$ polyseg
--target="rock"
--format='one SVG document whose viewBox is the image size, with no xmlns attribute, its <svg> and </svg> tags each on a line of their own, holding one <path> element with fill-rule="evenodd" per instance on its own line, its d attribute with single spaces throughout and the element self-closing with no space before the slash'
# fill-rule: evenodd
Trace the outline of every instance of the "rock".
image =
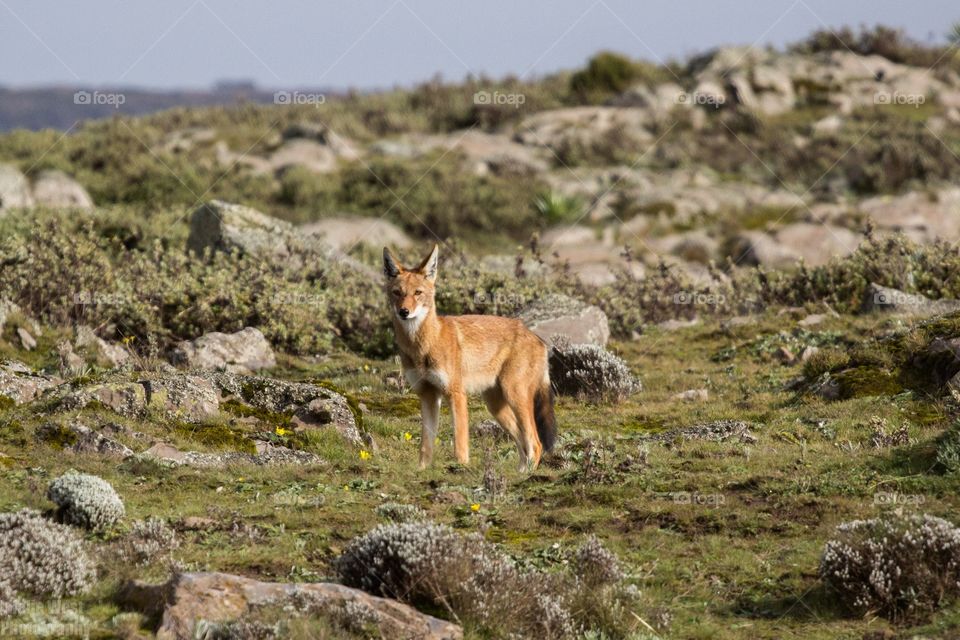
<svg viewBox="0 0 960 640">
<path fill-rule="evenodd" d="M 960 300 L 932 300 L 920 294 L 911 294 L 892 288 L 872 283 L 866 289 L 861 309 L 865 312 L 882 312 L 921 315 L 935 315 L 960 310 Z"/>
<path fill-rule="evenodd" d="M 805 363 L 813 356 L 821 350 L 815 346 L 807 346 L 801 351 L 800 358 L 800 362 Z"/>
<path fill-rule="evenodd" d="M 226 374 L 220 374 L 213 377 L 213 382 L 224 396 L 231 396 L 238 401 L 268 412 L 291 416 L 294 423 L 302 428 L 324 428 L 333 427 L 347 441 L 361 446 L 364 442 L 360 426 L 359 412 L 354 412 L 348 399 L 337 391 L 323 386 L 306 383 L 289 382 L 260 377 Z"/>
<path fill-rule="evenodd" d="M 256 453 L 232 452 L 211 453 L 207 452 L 183 451 L 168 443 L 156 443 L 139 455 L 147 458 L 152 458 L 170 464 L 201 468 L 222 468 L 232 464 L 281 465 L 308 465 L 323 464 L 323 460 L 315 454 L 259 441 L 255 443 Z"/>
<path fill-rule="evenodd" d="M 808 327 L 815 326 L 820 324 L 827 319 L 827 314 L 811 314 L 798 321 L 798 325 L 802 327 Z"/>
<path fill-rule="evenodd" d="M 14 166 L 7 164 L 0 164 L 0 212 L 7 211 L 11 209 L 32 207 L 34 203 L 26 177 Z"/>
<path fill-rule="evenodd" d="M 293 139 L 285 142 L 271 154 L 267 161 L 274 172 L 280 172 L 290 167 L 296 166 L 303 167 L 316 174 L 326 174 L 335 171 L 339 165 L 336 153 L 328 146 L 309 139 Z"/>
<path fill-rule="evenodd" d="M 281 619 L 301 617 L 323 619 L 337 628 L 338 616 L 361 616 L 377 628 L 376 636 L 386 638 L 416 638 L 426 640 L 459 640 L 464 636 L 459 626 L 421 613 L 407 605 L 334 583 L 271 583 L 223 573 L 179 573 L 165 584 L 153 585 L 134 580 L 124 586 L 119 597 L 122 603 L 160 621 L 156 634 L 157 640 L 188 640 L 197 637 L 198 624 L 201 620 L 214 623 L 239 620 L 262 609 L 275 609 L 283 612 Z"/>
<path fill-rule="evenodd" d="M 97 336 L 90 327 L 82 325 L 76 328 L 76 336 L 74 342 L 74 346 L 91 350 L 99 360 L 107 363 L 111 367 L 120 367 L 131 362 L 131 353 L 119 345 L 109 343 Z"/>
<path fill-rule="evenodd" d="M 210 518 L 195 516 L 186 516 L 179 522 L 178 529 L 185 531 L 208 531 L 218 529 L 220 525 L 217 520 Z"/>
<path fill-rule="evenodd" d="M 777 268 L 788 268 L 794 266 L 799 258 L 798 254 L 782 245 L 774 237 L 759 231 L 743 231 L 735 236 L 724 245 L 724 255 L 730 258 L 735 265 L 762 266 Z"/>
<path fill-rule="evenodd" d="M 751 433 L 749 425 L 745 422 L 736 420 L 721 420 L 666 431 L 662 433 L 645 436 L 641 439 L 663 442 L 672 442 L 679 439 L 688 440 L 704 440 L 718 442 L 723 442 L 735 439 L 743 443 L 755 443 L 758 439 Z"/>
<path fill-rule="evenodd" d="M 61 372 L 68 372 L 73 375 L 81 373 L 87 366 L 85 360 L 74 352 L 73 346 L 68 340 L 62 340 L 57 343 L 56 347 L 59 359 L 59 364 Z"/>
<path fill-rule="evenodd" d="M 696 326 L 700 324 L 700 318 L 691 318 L 689 319 L 672 319 L 661 322 L 657 324 L 657 327 L 665 331 L 673 331 Z"/>
<path fill-rule="evenodd" d="M 219 399 L 217 390 L 209 379 L 200 376 L 188 375 L 174 375 L 140 381 L 146 392 L 146 400 L 148 406 L 178 420 L 195 423 L 214 417 L 219 414 Z"/>
<path fill-rule="evenodd" d="M 257 328 L 247 327 L 241 331 L 230 334 L 215 332 L 208 333 L 192 341 L 182 341 L 172 349 L 170 359 L 173 364 L 195 369 L 236 373 L 248 373 L 276 366 L 276 361 L 271 345 Z"/>
<path fill-rule="evenodd" d="M 551 344 L 556 337 L 565 336 L 571 344 L 592 344 L 605 347 L 610 335 L 608 320 L 604 312 L 598 308 L 573 298 L 558 294 L 551 294 L 527 306 L 519 315 L 528 328 L 544 340 L 547 344 Z"/>
<path fill-rule="evenodd" d="M 494 420 L 487 419 L 479 422 L 473 427 L 474 433 L 480 437 L 487 437 L 496 440 L 508 440 L 509 436 L 505 430 L 501 427 L 499 423 Z"/>
<path fill-rule="evenodd" d="M 78 422 L 72 422 L 62 427 L 52 423 L 48 423 L 38 428 L 37 435 L 40 440 L 48 440 L 44 436 L 44 432 L 56 432 L 61 429 L 65 429 L 77 438 L 74 444 L 64 447 L 76 453 L 95 454 L 105 457 L 123 460 L 134 455 L 133 451 L 127 446 L 92 429 Z"/>
<path fill-rule="evenodd" d="M 0 362 L 0 395 L 10 399 L 17 405 L 28 403 L 38 398 L 43 392 L 60 384 L 59 380 L 46 376 L 34 374 L 29 367 L 19 362 Z"/>
<path fill-rule="evenodd" d="M 671 398 L 674 400 L 688 402 L 701 402 L 709 400 L 709 391 L 704 388 L 700 389 L 691 389 L 676 394 Z"/>
<path fill-rule="evenodd" d="M 814 136 L 830 136 L 839 132 L 842 128 L 844 120 L 839 115 L 833 114 L 819 120 L 812 125 L 812 132 Z"/>
<path fill-rule="evenodd" d="M 590 148 L 606 138 L 614 137 L 639 145 L 652 142 L 653 138 L 647 127 L 655 123 L 648 109 L 636 108 L 593 106 L 580 106 L 539 112 L 526 118 L 517 126 L 514 137 L 520 143 L 536 147 L 544 147 L 558 154 L 566 153 L 571 148 Z"/>
<path fill-rule="evenodd" d="M 338 250 L 349 250 L 359 244 L 363 244 L 380 249 L 385 246 L 403 249 L 412 246 L 412 241 L 403 230 L 387 220 L 380 218 L 354 216 L 352 217 L 330 217 L 297 228 L 301 234 L 316 236 L 328 245 Z"/>
<path fill-rule="evenodd" d="M 948 187 L 930 193 L 926 191 L 914 191 L 898 196 L 879 196 L 861 201 L 858 208 L 862 215 L 870 218 L 879 230 L 903 233 L 914 241 L 929 243 L 941 238 L 955 238 L 960 236 L 960 216 L 956 215 L 960 207 L 960 187 Z"/>
<path fill-rule="evenodd" d="M 35 204 L 53 208 L 93 209 L 94 204 L 87 190 L 74 179 L 61 171 L 55 170 L 46 170 L 40 172 L 34 180 L 33 193 Z"/>
<path fill-rule="evenodd" d="M 846 228 L 822 224 L 794 223 L 785 226 L 776 232 L 776 240 L 787 250 L 801 257 L 807 266 L 820 266 L 827 263 L 832 257 L 843 257 L 851 254 L 858 248 L 862 237 Z"/>
<path fill-rule="evenodd" d="M 708 264 L 717 257 L 718 249 L 718 242 L 702 230 L 697 230 L 651 239 L 646 243 L 656 252 L 674 255 L 686 261 Z"/>
<path fill-rule="evenodd" d="M 305 139 L 321 143 L 328 146 L 337 156 L 349 160 L 356 160 L 362 155 L 357 144 L 334 131 L 325 125 L 306 122 L 299 122 L 288 126 L 282 133 L 282 138 L 286 140 Z"/>
<path fill-rule="evenodd" d="M 37 346 L 36 340 L 24 327 L 18 327 L 16 331 L 22 347 L 28 351 L 34 350 Z"/>
<path fill-rule="evenodd" d="M 199 254 L 208 249 L 216 251 L 237 251 L 252 255 L 275 259 L 288 259 L 325 251 L 315 238 L 299 235 L 291 224 L 266 215 L 250 207 L 214 200 L 201 206 L 192 213 L 187 248 Z"/>
<path fill-rule="evenodd" d="M 68 411 L 81 409 L 95 403 L 103 406 L 122 416 L 129 417 L 135 417 L 143 415 L 147 405 L 146 392 L 143 385 L 133 382 L 105 382 L 85 386 L 75 391 L 68 391 L 61 399 L 59 409 Z"/>
<path fill-rule="evenodd" d="M 795 364 L 797 360 L 797 356 L 789 349 L 787 347 L 781 346 L 775 352 L 773 356 L 775 360 L 785 365 L 790 365 Z"/>
</svg>

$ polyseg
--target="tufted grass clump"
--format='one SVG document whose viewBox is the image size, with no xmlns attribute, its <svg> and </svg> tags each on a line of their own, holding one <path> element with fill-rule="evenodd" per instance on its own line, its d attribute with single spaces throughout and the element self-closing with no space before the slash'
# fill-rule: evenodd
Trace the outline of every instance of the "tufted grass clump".
<svg viewBox="0 0 960 640">
<path fill-rule="evenodd" d="M 25 509 L 18 512 L 0 514 L 0 617 L 17 613 L 21 606 L 16 594 L 24 594 L 57 598 L 78 594 L 87 590 L 95 576 L 95 567 L 79 535 L 71 528 L 45 519 L 37 512 Z"/>
<path fill-rule="evenodd" d="M 579 570 L 598 559 L 602 566 L 592 568 L 584 574 L 568 573 L 550 573 L 522 566 L 478 535 L 460 536 L 448 526 L 426 522 L 382 525 L 353 540 L 335 564 L 343 583 L 374 594 L 397 599 L 422 608 L 444 610 L 484 637 L 531 637 L 574 638 L 591 631 L 621 634 L 624 620 L 612 620 L 625 611 L 624 600 L 633 597 L 630 589 L 623 589 L 618 561 L 596 541 L 589 542 L 577 552 L 573 565 Z"/>
<path fill-rule="evenodd" d="M 632 373 L 626 363 L 616 355 L 597 345 L 571 345 L 562 341 L 555 343 L 550 355 L 550 378 L 558 393 L 573 396 L 595 402 L 620 402 L 641 389 L 641 383 Z"/>
<path fill-rule="evenodd" d="M 120 543 L 119 556 L 125 561 L 140 566 L 170 560 L 173 551 L 179 548 L 180 543 L 176 533 L 163 519 L 151 517 L 147 519 L 134 522 L 130 532 Z"/>
<path fill-rule="evenodd" d="M 122 500 L 110 484 L 98 476 L 69 471 L 52 482 L 48 489 L 48 498 L 59 506 L 58 515 L 67 523 L 97 532 L 101 532 L 112 526 L 124 516 L 125 510 Z"/>
<path fill-rule="evenodd" d="M 377 515 L 392 522 L 399 523 L 423 521 L 427 519 L 427 515 L 425 511 L 415 505 L 392 502 L 386 502 L 377 506 L 375 510 Z"/>
<path fill-rule="evenodd" d="M 858 613 L 875 612 L 892 620 L 921 618 L 960 593 L 960 528 L 943 519 L 925 514 L 921 515 L 893 515 L 844 523 L 837 528 L 835 535 L 825 546 L 819 569 L 820 576 L 840 597 L 843 603 Z"/>
</svg>

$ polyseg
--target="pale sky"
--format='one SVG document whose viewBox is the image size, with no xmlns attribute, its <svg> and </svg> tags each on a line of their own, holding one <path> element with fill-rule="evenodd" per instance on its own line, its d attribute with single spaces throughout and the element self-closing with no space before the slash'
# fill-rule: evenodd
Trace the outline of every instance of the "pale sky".
<svg viewBox="0 0 960 640">
<path fill-rule="evenodd" d="M 340 2 L 309 0 L 267 2 L 260 0 L 91 0 L 55 2 L 51 0 L 0 0 L 0 85 L 14 87 L 46 85 L 135 86 L 154 88 L 204 88 L 219 80 L 252 80 L 264 88 L 299 86 L 366 89 L 412 84 L 439 74 L 447 80 L 460 80 L 470 72 L 498 77 L 508 74 L 540 75 L 560 69 L 578 67 L 597 50 L 608 49 L 651 60 L 685 57 L 724 44 L 782 44 L 802 38 L 818 27 L 882 23 L 903 28 L 916 39 L 942 42 L 950 24 L 960 19 L 960 7 L 955 0 L 712 0 L 509 0 L 344 0 Z"/>
</svg>

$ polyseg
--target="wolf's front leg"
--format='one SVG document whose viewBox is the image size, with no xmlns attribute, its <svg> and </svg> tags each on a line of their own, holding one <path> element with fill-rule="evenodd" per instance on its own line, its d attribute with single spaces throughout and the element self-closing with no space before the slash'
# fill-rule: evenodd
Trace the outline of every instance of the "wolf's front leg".
<svg viewBox="0 0 960 640">
<path fill-rule="evenodd" d="M 451 391 L 449 398 L 451 413 L 453 417 L 455 455 L 458 462 L 465 465 L 469 463 L 469 428 L 467 396 L 463 390 Z"/>
<path fill-rule="evenodd" d="M 432 459 L 434 443 L 438 432 L 441 396 L 433 391 L 426 391 L 420 394 L 422 419 L 422 425 L 419 468 L 424 470 L 430 463 Z"/>
</svg>

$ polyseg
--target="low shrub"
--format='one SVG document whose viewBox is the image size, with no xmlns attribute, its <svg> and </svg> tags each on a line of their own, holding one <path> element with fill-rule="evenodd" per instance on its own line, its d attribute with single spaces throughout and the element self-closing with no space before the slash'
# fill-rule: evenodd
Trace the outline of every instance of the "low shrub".
<svg viewBox="0 0 960 640">
<path fill-rule="evenodd" d="M 375 511 L 377 515 L 392 522 L 398 523 L 415 522 L 422 521 L 427 519 L 427 515 L 425 511 L 415 505 L 405 504 L 393 502 L 386 502 L 377 506 Z"/>
<path fill-rule="evenodd" d="M 74 529 L 45 519 L 36 511 L 22 510 L 18 512 L 0 514 L 0 574 L 5 580 L 8 599 L 13 592 L 58 598 L 86 591 L 95 576 L 95 567 L 85 548 L 83 541 Z M 0 597 L 0 602 L 7 602 L 6 609 L 11 612 L 10 600 Z"/>
<path fill-rule="evenodd" d="M 837 528 L 835 535 L 825 546 L 819 569 L 820 576 L 838 595 L 843 603 L 858 613 L 875 612 L 893 620 L 917 618 L 931 612 L 960 592 L 960 530 L 950 522 L 930 515 L 894 515 L 845 523 Z"/>
<path fill-rule="evenodd" d="M 155 518 L 136 521 L 133 525 L 131 531 L 122 540 L 119 547 L 119 556 L 126 562 L 130 562 L 139 566 L 169 560 L 173 551 L 179 547 L 179 541 L 176 533 L 163 519 Z"/>
<path fill-rule="evenodd" d="M 568 395 L 595 402 L 620 402 L 642 388 L 639 380 L 632 374 L 627 365 L 622 359 L 597 345 L 571 345 L 561 340 L 553 345 L 549 360 L 551 381 L 558 393 Z"/>
<path fill-rule="evenodd" d="M 48 488 L 47 497 L 59 507 L 58 515 L 67 523 L 95 531 L 103 531 L 112 526 L 124 516 L 125 511 L 123 503 L 119 496 L 109 483 L 97 476 L 70 471 L 53 481 Z"/>
<path fill-rule="evenodd" d="M 611 612 L 624 612 L 622 598 L 632 597 L 609 587 L 611 579 L 619 585 L 619 566 L 597 542 L 590 542 L 576 554 L 575 566 L 600 560 L 603 567 L 589 571 L 590 582 L 569 574 L 555 574 L 519 566 L 496 547 L 477 535 L 461 536 L 445 525 L 420 522 L 380 526 L 352 541 L 335 564 L 341 578 L 347 585 L 361 588 L 376 595 L 394 598 L 421 607 L 446 610 L 473 631 L 484 637 L 529 637 L 574 638 L 590 631 L 613 634 L 606 637 L 619 637 L 624 631 L 624 620 L 619 620 L 619 626 L 610 624 Z"/>
</svg>

